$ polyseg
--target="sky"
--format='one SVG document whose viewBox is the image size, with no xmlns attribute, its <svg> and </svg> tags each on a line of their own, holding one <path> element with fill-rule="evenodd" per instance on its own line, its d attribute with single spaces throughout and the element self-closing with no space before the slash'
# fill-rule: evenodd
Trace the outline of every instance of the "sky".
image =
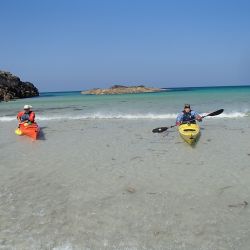
<svg viewBox="0 0 250 250">
<path fill-rule="evenodd" d="M 1 27 L 0 38 L 0 70 L 8 71 L 20 77 L 22 81 L 29 81 L 35 84 L 40 91 L 55 91 L 84 90 L 97 87 L 104 88 L 117 84 L 130 85 L 143 85 L 154 87 L 216 86 L 221 85 L 250 85 L 250 1 L 246 0 L 70 0 L 0 0 L 1 9 L 0 20 Z"/>
</svg>

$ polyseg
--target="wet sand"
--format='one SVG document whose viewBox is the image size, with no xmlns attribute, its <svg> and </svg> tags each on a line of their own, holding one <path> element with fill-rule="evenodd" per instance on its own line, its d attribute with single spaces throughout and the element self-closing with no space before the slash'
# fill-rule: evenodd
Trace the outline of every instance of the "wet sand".
<svg viewBox="0 0 250 250">
<path fill-rule="evenodd" d="M 239 119 L 207 119 L 201 124 L 202 134 L 195 147 L 191 147 L 182 141 L 175 129 L 171 129 L 168 133 L 154 134 L 150 131 L 154 128 L 166 125 L 160 120 L 95 120 L 55 122 L 40 121 L 43 133 L 39 141 L 32 142 L 28 137 L 17 137 L 13 132 L 16 125 L 12 122 L 1 123 L 0 136 L 0 249 L 128 249 L 215 250 L 248 250 L 250 243 L 250 209 L 248 204 L 250 200 L 250 122 L 248 117 Z M 168 126 L 175 122 L 168 120 Z"/>
</svg>

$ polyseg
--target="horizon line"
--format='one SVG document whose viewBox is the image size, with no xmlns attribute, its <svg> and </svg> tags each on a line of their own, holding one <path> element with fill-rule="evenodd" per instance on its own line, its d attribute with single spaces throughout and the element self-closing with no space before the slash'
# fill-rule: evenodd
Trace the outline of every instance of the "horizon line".
<svg viewBox="0 0 250 250">
<path fill-rule="evenodd" d="M 179 87 L 181 86 L 175 87 L 154 87 L 156 88 L 168 90 L 166 89 L 176 89 L 193 88 L 215 88 L 232 87 L 250 87 L 250 84 L 244 84 L 242 85 L 221 85 L 205 86 L 187 86 Z M 42 91 L 40 92 L 39 90 L 39 93 L 55 93 L 62 92 L 60 93 L 67 92 L 77 92 L 86 91 L 84 90 L 57 90 L 53 91 Z M 105 88 L 101 88 L 99 89 L 103 89 Z"/>
</svg>

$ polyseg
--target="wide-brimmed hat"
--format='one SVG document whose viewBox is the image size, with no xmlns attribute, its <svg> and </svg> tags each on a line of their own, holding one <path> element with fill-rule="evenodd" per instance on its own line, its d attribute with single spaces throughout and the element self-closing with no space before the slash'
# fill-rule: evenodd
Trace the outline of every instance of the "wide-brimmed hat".
<svg viewBox="0 0 250 250">
<path fill-rule="evenodd" d="M 31 109 L 33 107 L 30 105 L 24 105 L 24 109 Z"/>
</svg>

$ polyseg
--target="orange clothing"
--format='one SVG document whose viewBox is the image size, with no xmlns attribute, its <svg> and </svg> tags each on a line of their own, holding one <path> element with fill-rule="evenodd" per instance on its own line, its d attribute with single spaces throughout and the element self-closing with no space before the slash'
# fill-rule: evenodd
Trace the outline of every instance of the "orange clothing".
<svg viewBox="0 0 250 250">
<path fill-rule="evenodd" d="M 17 118 L 18 118 L 22 121 L 20 122 L 28 121 L 34 123 L 35 121 L 35 113 L 32 111 L 30 111 L 27 113 L 23 111 L 22 111 L 17 114 Z"/>
</svg>

